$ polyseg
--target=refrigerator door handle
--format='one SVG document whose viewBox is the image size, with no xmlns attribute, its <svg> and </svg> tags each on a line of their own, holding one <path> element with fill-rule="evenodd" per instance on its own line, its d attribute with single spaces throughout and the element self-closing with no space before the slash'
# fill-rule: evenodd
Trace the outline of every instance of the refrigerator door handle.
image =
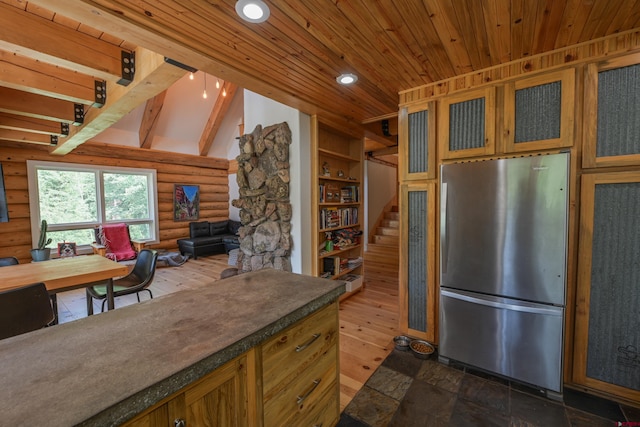
<svg viewBox="0 0 640 427">
<path fill-rule="evenodd" d="M 441 296 L 453 298 L 472 303 L 486 306 L 496 308 L 538 314 L 562 317 L 563 311 L 562 307 L 550 306 L 546 306 L 539 304 L 522 302 L 517 304 L 503 302 L 488 296 L 480 298 L 460 292 L 454 292 L 441 288 L 440 291 Z"/>
<path fill-rule="evenodd" d="M 448 234 L 446 229 L 447 221 L 447 199 L 448 191 L 447 182 L 441 184 L 441 201 L 440 224 L 441 258 L 440 256 L 441 266 L 440 264 L 441 275 L 446 274 L 447 270 L 448 250 Z"/>
</svg>

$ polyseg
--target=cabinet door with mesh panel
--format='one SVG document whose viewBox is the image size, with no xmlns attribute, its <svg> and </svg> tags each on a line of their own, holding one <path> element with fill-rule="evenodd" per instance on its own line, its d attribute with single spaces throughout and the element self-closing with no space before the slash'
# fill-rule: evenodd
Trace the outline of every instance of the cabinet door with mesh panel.
<svg viewBox="0 0 640 427">
<path fill-rule="evenodd" d="M 583 168 L 640 165 L 640 100 L 640 66 L 637 62 L 637 55 L 632 56 L 614 59 L 588 65 L 585 80 L 585 104 L 583 127 L 584 131 Z"/>
<path fill-rule="evenodd" d="M 435 343 L 436 320 L 435 251 L 435 235 L 437 228 L 435 222 L 435 183 L 402 185 L 401 240 L 399 272 L 400 282 L 400 327 L 402 331 L 412 336 L 422 338 Z"/>
<path fill-rule="evenodd" d="M 634 401 L 640 401 L 640 318 L 637 311 L 640 306 L 640 237 L 640 172 L 608 172 L 582 175 L 578 271 L 576 298 L 575 333 L 573 365 L 574 381 L 578 384 Z"/>
<path fill-rule="evenodd" d="M 439 155 L 441 159 L 448 159 L 465 158 L 490 155 L 495 154 L 495 87 L 483 88 L 449 96 L 440 101 L 438 126 L 439 138 Z"/>
<path fill-rule="evenodd" d="M 564 147 L 569 147 L 573 145 L 575 105 L 575 72 L 573 68 L 556 72 L 548 73 L 525 79 L 521 79 L 510 83 L 505 86 L 504 117 L 504 152 L 514 152 L 531 151 Z"/>
<path fill-rule="evenodd" d="M 436 111 L 434 102 L 427 102 L 405 107 L 400 111 L 400 132 L 399 136 L 400 144 L 400 172 L 402 181 L 433 179 L 436 175 L 436 155 L 435 151 L 436 141 Z"/>
</svg>

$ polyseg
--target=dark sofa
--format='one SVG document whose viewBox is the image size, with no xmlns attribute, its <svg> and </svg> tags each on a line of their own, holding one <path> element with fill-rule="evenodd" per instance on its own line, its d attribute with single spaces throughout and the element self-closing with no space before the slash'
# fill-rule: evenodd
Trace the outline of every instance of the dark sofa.
<svg viewBox="0 0 640 427">
<path fill-rule="evenodd" d="M 189 225 L 191 237 L 177 240 L 180 253 L 183 255 L 189 254 L 194 260 L 201 256 L 222 253 L 227 253 L 232 249 L 239 247 L 238 232 L 241 225 L 240 222 L 232 220 L 223 220 L 225 221 L 208 222 L 210 221 L 191 222 Z"/>
</svg>

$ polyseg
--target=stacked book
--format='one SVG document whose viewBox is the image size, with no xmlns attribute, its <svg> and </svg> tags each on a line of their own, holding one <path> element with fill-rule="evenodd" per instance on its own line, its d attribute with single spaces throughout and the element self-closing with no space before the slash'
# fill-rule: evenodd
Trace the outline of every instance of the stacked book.
<svg viewBox="0 0 640 427">
<path fill-rule="evenodd" d="M 343 208 L 331 207 L 329 208 L 324 208 L 320 210 L 320 228 L 325 229 L 348 226 L 358 224 L 358 208 Z"/>
<path fill-rule="evenodd" d="M 359 258 L 350 258 L 347 260 L 347 264 L 346 268 L 351 269 L 353 269 L 359 266 L 363 263 L 363 258 L 361 257 L 357 257 Z"/>
</svg>

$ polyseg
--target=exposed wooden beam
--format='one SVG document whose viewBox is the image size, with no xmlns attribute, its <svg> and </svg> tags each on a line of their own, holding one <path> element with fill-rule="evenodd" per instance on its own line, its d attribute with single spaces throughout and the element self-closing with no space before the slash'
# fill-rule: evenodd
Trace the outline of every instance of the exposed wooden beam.
<svg viewBox="0 0 640 427">
<path fill-rule="evenodd" d="M 309 114 L 318 114 L 338 131 L 361 137 L 363 133 L 359 121 L 354 120 L 350 113 L 348 118 L 334 109 L 324 109 L 307 97 L 300 97 L 301 92 L 291 88 L 287 83 L 279 86 L 268 78 L 268 73 L 258 69 L 254 61 L 247 69 L 245 61 L 238 59 L 242 57 L 236 43 L 232 43 L 233 56 L 224 54 L 213 56 L 217 49 L 208 47 L 202 40 L 202 35 L 192 28 L 188 35 L 183 33 L 184 27 L 171 28 L 159 22 L 147 22 L 149 17 L 142 8 L 134 3 L 116 1 L 74 0 L 30 0 L 30 2 L 110 34 L 127 34 L 127 41 L 165 55 L 175 60 L 213 75 L 219 76 L 226 81 L 232 81 L 240 86 Z M 360 98 L 354 97 L 349 101 L 360 102 Z M 226 18 L 234 22 L 238 17 Z M 327 86 L 322 93 L 327 94 Z M 378 103 L 377 99 L 368 101 Z M 243 39 L 243 43 L 250 43 Z M 263 64 L 262 68 L 269 68 Z M 308 77 L 312 74 L 303 74 Z"/>
<path fill-rule="evenodd" d="M 365 127 L 364 133 L 365 137 L 385 146 L 390 146 L 398 144 L 398 139 L 397 135 L 395 136 L 389 136 L 389 137 L 381 135 L 378 131 L 374 132 L 367 127 Z"/>
<path fill-rule="evenodd" d="M 122 78 L 122 56 L 123 48 L 77 31 L 4 3 L 0 3 L 0 49 L 15 53 L 55 65 L 74 70 L 106 80 L 116 82 Z"/>
<path fill-rule="evenodd" d="M 89 156 L 116 158 L 126 160 L 140 161 L 144 162 L 149 161 L 150 155 L 149 150 L 123 146 L 107 143 L 89 142 L 78 147 L 73 154 L 77 154 Z M 213 169 L 228 169 L 229 165 L 229 161 L 225 159 L 192 155 L 158 150 L 153 150 L 153 162 L 157 162 L 188 166 L 206 167 Z"/>
<path fill-rule="evenodd" d="M 44 145 L 51 145 L 51 136 L 42 134 L 12 130 L 4 129 L 0 129 L 0 140 L 12 141 L 30 143 Z"/>
<path fill-rule="evenodd" d="M 4 87 L 0 87 L 0 112 L 9 113 L 48 120 L 70 123 L 74 123 L 74 103 L 67 101 L 39 95 Z"/>
<path fill-rule="evenodd" d="M 101 109 L 93 108 L 87 112 L 83 125 L 78 127 L 72 127 L 68 138 L 54 149 L 51 153 L 62 155 L 66 154 L 96 135 L 108 128 L 142 103 L 162 92 L 182 77 L 187 71 L 165 62 L 164 57 L 146 49 L 138 48 L 136 52 L 137 69 L 134 81 L 126 87 L 107 82 L 107 102 Z"/>
<path fill-rule="evenodd" d="M 219 130 L 223 120 L 232 102 L 238 87 L 234 84 L 229 82 L 225 82 L 220 91 L 218 97 L 203 131 L 199 143 L 199 153 L 202 157 L 207 155 Z M 226 96 L 222 96 L 222 92 L 226 92 Z"/>
<path fill-rule="evenodd" d="M 378 156 L 394 155 L 398 154 L 398 147 L 396 146 L 392 146 L 394 147 L 389 147 L 377 150 L 371 152 L 370 155 L 375 157 Z"/>
<path fill-rule="evenodd" d="M 12 53 L 0 50 L 0 86 L 3 86 L 32 93 L 58 98 L 77 103 L 89 105 L 93 104 L 95 100 L 95 78 L 93 77 Z"/>
<path fill-rule="evenodd" d="M 0 128 L 5 129 L 23 131 L 43 134 L 64 136 L 63 135 L 60 122 L 57 122 L 12 114 L 0 113 Z"/>
<path fill-rule="evenodd" d="M 139 129 L 139 134 L 140 148 L 150 149 L 157 125 L 157 121 L 163 106 L 166 95 L 166 90 L 148 100 L 147 100 L 144 112 Z"/>
</svg>

